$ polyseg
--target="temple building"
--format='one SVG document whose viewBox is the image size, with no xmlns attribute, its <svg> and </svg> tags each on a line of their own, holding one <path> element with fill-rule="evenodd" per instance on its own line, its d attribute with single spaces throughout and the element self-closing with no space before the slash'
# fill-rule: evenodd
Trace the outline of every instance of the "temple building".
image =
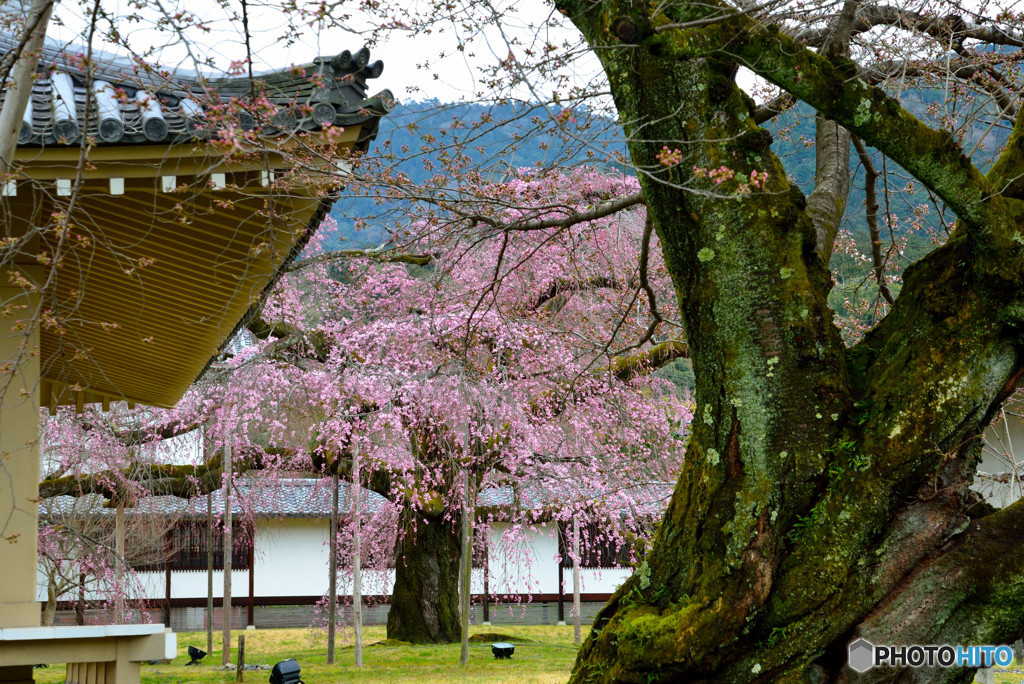
<svg viewBox="0 0 1024 684">
<path fill-rule="evenodd" d="M 3 567 L 0 589 L 0 682 L 31 682 L 34 663 L 69 663 L 67 682 L 139 682 L 139 661 L 173 656 L 176 638 L 160 624 L 41 628 L 36 591 L 39 408 L 116 401 L 172 407 L 259 304 L 326 215 L 345 181 L 350 156 L 365 151 L 394 100 L 389 90 L 368 93 L 368 84 L 384 69 L 365 48 L 254 76 L 202 77 L 194 73 L 164 71 L 140 61 L 56 43 L 14 31 L 0 34 L 0 55 L 13 57 L 13 71 L 0 95 L 0 415 L 0 531 Z"/>
</svg>

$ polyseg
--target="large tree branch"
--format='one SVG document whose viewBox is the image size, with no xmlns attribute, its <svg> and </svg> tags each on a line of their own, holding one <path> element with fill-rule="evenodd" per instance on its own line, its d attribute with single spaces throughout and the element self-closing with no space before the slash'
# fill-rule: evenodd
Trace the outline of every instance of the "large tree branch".
<svg viewBox="0 0 1024 684">
<path fill-rule="evenodd" d="M 851 180 L 849 169 L 850 145 L 850 133 L 844 128 L 820 115 L 816 116 L 815 151 L 815 187 L 807 201 L 806 211 L 814 223 L 816 234 L 816 250 L 823 264 L 828 265 L 845 211 Z M 822 52 L 830 56 L 848 57 L 851 26 L 859 0 L 847 0 L 835 23 L 834 29 L 822 48 Z"/>
<path fill-rule="evenodd" d="M 284 268 L 284 272 L 295 272 L 318 264 L 331 263 L 338 261 L 345 261 L 353 259 L 367 259 L 387 263 L 401 263 L 424 266 L 430 264 L 435 256 L 428 254 L 407 254 L 392 250 L 380 250 L 368 249 L 366 250 L 340 250 L 327 252 L 314 256 L 296 260 Z"/>
<path fill-rule="evenodd" d="M 793 107 L 796 103 L 796 99 L 788 93 L 783 93 L 767 102 L 757 107 L 754 113 L 754 120 L 759 125 L 763 124 L 781 113 Z"/>
<path fill-rule="evenodd" d="M 202 420 L 175 420 L 165 423 L 135 428 L 113 431 L 112 435 L 118 442 L 127 447 L 138 446 L 187 434 L 201 428 L 206 421 Z M 97 428 L 96 424 L 90 421 L 82 420 L 76 417 L 76 421 L 84 431 L 91 431 Z"/>
<path fill-rule="evenodd" d="M 1019 257 L 1011 265 L 1008 258 L 1024 212 L 1020 203 L 1005 201 L 971 162 L 950 134 L 928 128 L 883 91 L 858 79 L 852 61 L 835 64 L 776 31 L 740 16 L 702 29 L 656 31 L 650 20 L 629 18 L 617 20 L 615 27 L 620 36 L 635 37 L 657 55 L 684 60 L 716 54 L 737 60 L 762 77 L 814 106 L 818 111 L 853 132 L 900 164 L 940 197 L 955 212 L 965 226 L 992 254 L 990 275 L 1016 280 L 1024 268 Z"/>
<path fill-rule="evenodd" d="M 671 340 L 657 344 L 641 353 L 623 357 L 614 358 L 611 365 L 611 371 L 619 380 L 626 381 L 647 374 L 664 366 L 679 358 L 689 358 L 689 346 L 681 340 Z"/>
<path fill-rule="evenodd" d="M 92 494 L 98 494 L 113 500 L 128 486 L 139 489 L 153 496 L 168 495 L 184 498 L 192 498 L 218 489 L 222 486 L 223 464 L 219 454 L 206 463 L 198 465 L 175 465 L 153 464 L 131 466 L 117 470 L 108 470 L 97 473 L 69 475 L 44 479 L 39 485 L 39 497 L 46 498 L 63 495 L 77 497 Z M 252 467 L 252 462 L 244 459 L 234 464 L 235 471 L 240 473 Z"/>
<path fill-rule="evenodd" d="M 946 44 L 962 44 L 964 39 L 974 39 L 985 43 L 1020 47 L 1024 46 L 1024 36 L 1018 32 L 989 23 L 983 24 L 965 20 L 961 16 L 951 15 L 941 17 L 935 14 L 927 14 L 898 7 L 868 3 L 859 9 L 851 31 L 856 34 L 863 33 L 880 26 L 897 28 L 916 33 L 924 33 Z M 823 44 L 831 33 L 831 28 L 811 28 L 790 32 L 793 38 L 815 47 Z"/>
<path fill-rule="evenodd" d="M 606 288 L 615 289 L 621 285 L 611 276 L 593 276 L 583 280 L 558 279 L 539 295 L 529 307 L 532 311 L 538 309 L 566 293 Z M 556 307 L 561 309 L 561 304 Z"/>
<path fill-rule="evenodd" d="M 521 221 L 503 221 L 488 215 L 462 211 L 446 203 L 445 208 L 468 220 L 489 226 L 502 232 L 528 232 L 553 228 L 567 228 L 583 223 L 607 217 L 634 206 L 644 203 L 643 192 L 639 192 L 601 203 L 586 211 L 581 211 L 569 208 L 552 208 L 546 212 L 554 215 L 543 218 Z"/>
<path fill-rule="evenodd" d="M 921 562 L 858 628 L 856 635 L 877 643 L 907 644 L 1003 644 L 1020 638 L 1019 626 L 1024 618 L 1024 499 L 1003 510 L 970 522 L 967 529 Z M 900 681 L 927 682 L 964 681 L 962 669 L 927 668 L 919 671 L 906 670 Z M 876 682 L 881 672 L 869 672 L 857 681 Z M 892 681 L 890 670 L 885 681 Z"/>
</svg>

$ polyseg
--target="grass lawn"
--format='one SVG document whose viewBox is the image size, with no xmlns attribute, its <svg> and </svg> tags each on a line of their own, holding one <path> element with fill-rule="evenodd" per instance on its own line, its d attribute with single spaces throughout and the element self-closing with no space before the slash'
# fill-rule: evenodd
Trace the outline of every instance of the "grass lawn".
<svg viewBox="0 0 1024 684">
<path fill-rule="evenodd" d="M 272 665 L 281 660 L 295 657 L 302 669 L 302 680 L 308 684 L 355 681 L 390 682 L 482 682 L 515 684 L 566 682 L 578 652 L 572 641 L 572 625 L 566 626 L 507 626 L 471 627 L 471 636 L 483 633 L 499 633 L 511 636 L 516 646 L 514 656 L 509 660 L 497 660 L 492 657 L 489 643 L 470 642 L 470 663 L 464 668 L 459 665 L 460 645 L 428 646 L 400 645 L 370 646 L 385 639 L 385 627 L 365 627 L 364 632 L 364 666 L 358 669 L 352 665 L 353 653 L 349 642 L 339 639 L 335 666 L 326 666 L 326 647 L 324 642 L 310 644 L 308 631 L 304 629 L 275 629 L 233 632 L 233 663 L 237 657 L 237 635 L 245 634 L 246 663 Z M 169 664 L 142 665 L 142 684 L 186 684 L 190 682 L 235 682 L 236 672 L 220 671 L 221 651 L 217 650 L 207 656 L 200 666 L 185 667 L 188 644 L 205 649 L 206 637 L 204 633 L 178 633 L 178 657 Z M 53 684 L 64 681 L 64 665 L 35 670 L 36 683 Z M 270 671 L 246 671 L 245 682 L 262 683 L 268 682 Z M 215 647 L 219 645 L 220 636 L 217 632 L 214 639 Z"/>
</svg>

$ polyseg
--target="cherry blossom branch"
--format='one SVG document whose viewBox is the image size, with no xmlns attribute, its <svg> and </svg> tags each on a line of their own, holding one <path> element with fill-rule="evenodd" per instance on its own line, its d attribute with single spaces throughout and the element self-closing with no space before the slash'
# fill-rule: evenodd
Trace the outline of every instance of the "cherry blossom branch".
<svg viewBox="0 0 1024 684">
<path fill-rule="evenodd" d="M 804 47 L 786 35 L 773 32 L 753 22 L 736 19 L 723 24 L 701 29 L 646 34 L 641 42 L 668 58 L 686 59 L 720 53 L 727 45 L 727 55 L 776 85 L 790 92 L 895 160 L 944 200 L 968 228 L 980 237 L 1008 242 L 1017 229 L 1016 213 L 1023 210 L 1001 197 L 967 157 L 951 135 L 926 126 L 883 91 L 856 78 L 856 67 L 849 62 L 836 64 Z"/>
<path fill-rule="evenodd" d="M 756 108 L 753 117 L 755 122 L 759 125 L 763 124 L 779 114 L 792 108 L 796 103 L 796 99 L 790 94 L 785 92 Z"/>
</svg>

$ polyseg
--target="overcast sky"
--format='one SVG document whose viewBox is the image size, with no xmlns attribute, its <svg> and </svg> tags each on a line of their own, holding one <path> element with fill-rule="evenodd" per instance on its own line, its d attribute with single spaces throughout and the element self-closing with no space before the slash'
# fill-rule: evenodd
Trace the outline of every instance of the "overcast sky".
<svg viewBox="0 0 1024 684">
<path fill-rule="evenodd" d="M 389 87 L 400 100 L 431 98 L 447 101 L 473 97 L 484 88 L 480 81 L 480 68 L 508 55 L 508 46 L 493 29 L 463 51 L 457 51 L 458 40 L 451 25 L 429 35 L 394 34 L 389 40 L 371 49 L 371 60 L 382 59 L 385 66 L 383 76 L 371 85 L 371 92 Z M 255 70 L 276 69 L 309 62 L 318 55 L 335 55 L 346 48 L 354 52 L 364 45 L 364 36 L 336 27 L 318 30 L 314 27 L 304 27 L 299 41 L 287 46 L 279 38 L 287 18 L 265 5 L 250 8 L 250 23 Z M 193 29 L 185 34 L 195 54 L 212 57 L 219 68 L 225 69 L 245 55 L 240 22 L 229 19 L 226 11 L 210 0 L 172 0 L 164 5 L 172 13 L 184 7 L 203 14 L 204 23 L 211 29 L 208 33 Z M 121 30 L 136 52 L 159 46 L 159 55 L 150 58 L 165 68 L 193 69 L 193 62 L 182 42 L 143 23 L 122 26 Z M 85 44 L 84 33 L 88 23 L 84 18 L 83 6 L 74 0 L 65 0 L 57 7 L 48 36 L 70 44 Z M 550 5 L 542 0 L 514 0 L 515 13 L 503 25 L 510 34 L 529 35 L 526 25 L 543 23 L 551 13 Z M 126 0 L 104 0 L 104 8 L 113 15 L 123 16 L 138 11 Z M 596 58 L 589 67 L 577 68 L 579 78 L 584 82 L 594 79 Z M 545 40 L 572 39 L 576 31 L 570 29 L 543 35 Z M 354 16 L 350 23 L 356 29 L 367 28 L 366 20 Z M 96 47 L 116 52 L 125 51 L 107 43 L 97 42 Z M 240 1 L 229 0 L 232 10 L 239 11 Z M 540 91 L 549 96 L 552 89 L 542 86 Z M 414 10 L 414 1 L 405 5 Z"/>
</svg>

